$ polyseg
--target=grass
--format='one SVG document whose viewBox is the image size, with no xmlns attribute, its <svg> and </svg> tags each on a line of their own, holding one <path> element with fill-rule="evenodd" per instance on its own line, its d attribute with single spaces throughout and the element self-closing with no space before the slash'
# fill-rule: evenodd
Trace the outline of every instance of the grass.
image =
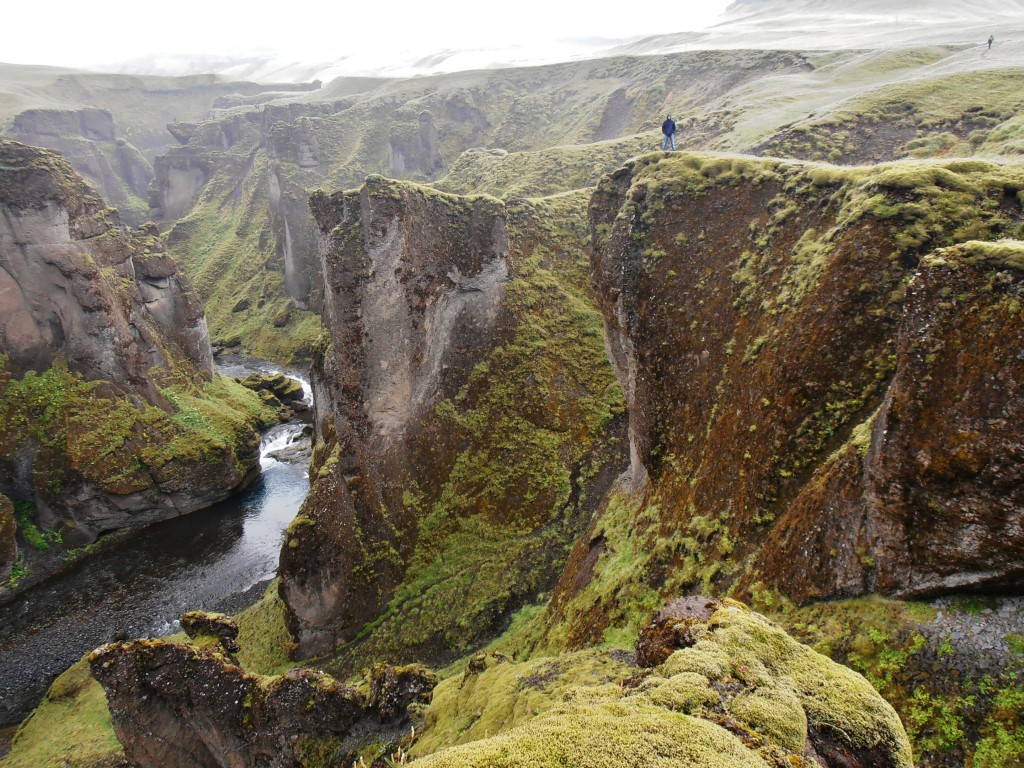
<svg viewBox="0 0 1024 768">
<path fill-rule="evenodd" d="M 83 659 L 70 668 L 55 680 L 42 703 L 20 727 L 14 739 L 10 753 L 0 760 L 2 768 L 42 768 L 46 766 L 60 766 L 68 768 L 109 768 L 123 763 L 123 750 L 115 735 L 103 689 L 91 676 L 87 661 Z"/>
</svg>

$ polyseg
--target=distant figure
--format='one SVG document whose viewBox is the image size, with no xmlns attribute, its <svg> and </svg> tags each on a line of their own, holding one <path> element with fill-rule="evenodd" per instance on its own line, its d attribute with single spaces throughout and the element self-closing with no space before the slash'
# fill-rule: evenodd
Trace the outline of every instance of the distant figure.
<svg viewBox="0 0 1024 768">
<path fill-rule="evenodd" d="M 990 51 L 994 42 L 994 36 L 990 35 L 987 41 L 988 48 Z"/>
<path fill-rule="evenodd" d="M 662 129 L 664 136 L 662 147 L 663 150 L 667 151 L 670 149 L 675 152 L 676 146 L 675 142 L 676 124 L 669 113 L 662 125 Z"/>
</svg>

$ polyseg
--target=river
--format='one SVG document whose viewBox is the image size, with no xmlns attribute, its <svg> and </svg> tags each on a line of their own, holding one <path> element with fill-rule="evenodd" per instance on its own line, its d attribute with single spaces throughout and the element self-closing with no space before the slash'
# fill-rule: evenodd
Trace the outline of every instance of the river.
<svg viewBox="0 0 1024 768">
<path fill-rule="evenodd" d="M 276 571 L 283 534 L 308 492 L 307 464 L 284 464 L 266 456 L 268 452 L 283 445 L 301 430 L 302 425 L 290 424 L 275 426 L 264 435 L 261 451 L 262 474 L 246 491 L 208 509 L 148 526 L 109 551 L 97 553 L 33 588 L 7 605 L 0 606 L 0 726 L 19 722 L 36 706 L 54 678 L 92 649 L 113 639 L 161 636 L 178 630 L 177 619 L 185 610 L 237 610 L 255 600 Z M 223 372 L 238 375 L 238 365 L 220 367 Z"/>
</svg>

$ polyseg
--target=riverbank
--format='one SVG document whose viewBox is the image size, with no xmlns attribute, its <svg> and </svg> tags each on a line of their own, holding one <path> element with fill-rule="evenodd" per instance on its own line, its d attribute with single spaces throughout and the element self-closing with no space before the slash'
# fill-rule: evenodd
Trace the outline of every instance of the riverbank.
<svg viewBox="0 0 1024 768">
<path fill-rule="evenodd" d="M 232 613 L 257 601 L 275 574 L 283 534 L 308 492 L 308 453 L 294 452 L 292 463 L 279 462 L 267 454 L 295 441 L 306 426 L 300 422 L 277 425 L 266 432 L 261 445 L 261 473 L 245 491 L 207 509 L 113 537 L 105 537 L 80 558 L 63 564 L 58 572 L 24 589 L 0 606 L 0 727 L 14 725 L 22 720 L 42 698 L 53 679 L 90 650 L 110 640 L 165 635 L 177 631 L 176 619 L 185 611 L 194 609 Z"/>
</svg>

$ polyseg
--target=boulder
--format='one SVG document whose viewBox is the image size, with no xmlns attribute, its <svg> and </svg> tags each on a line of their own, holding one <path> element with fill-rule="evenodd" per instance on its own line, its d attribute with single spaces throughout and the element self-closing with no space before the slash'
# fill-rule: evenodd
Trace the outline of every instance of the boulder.
<svg viewBox="0 0 1024 768">
<path fill-rule="evenodd" d="M 253 373 L 248 376 L 239 380 L 242 385 L 256 392 L 265 392 L 270 394 L 281 404 L 291 406 L 302 401 L 305 395 L 301 382 L 282 373 L 267 374 Z"/>
</svg>

